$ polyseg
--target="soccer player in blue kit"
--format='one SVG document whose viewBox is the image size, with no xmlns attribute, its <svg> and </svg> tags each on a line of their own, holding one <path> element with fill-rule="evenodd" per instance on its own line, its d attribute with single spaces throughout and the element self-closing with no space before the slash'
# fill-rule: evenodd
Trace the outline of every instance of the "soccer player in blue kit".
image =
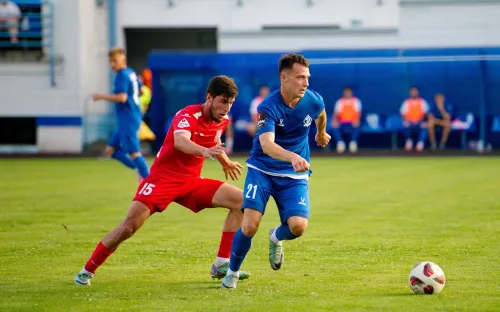
<svg viewBox="0 0 500 312">
<path fill-rule="evenodd" d="M 324 147 L 330 142 L 330 136 L 326 131 L 327 118 L 323 97 L 316 92 L 308 89 L 310 76 L 309 63 L 301 54 L 287 54 L 279 60 L 280 89 L 269 94 L 258 107 L 258 122 L 250 157 L 247 161 L 248 170 L 245 183 L 243 204 L 244 218 L 241 228 L 235 233 L 230 260 L 230 267 L 222 283 L 222 288 L 236 288 L 239 277 L 239 270 L 251 246 L 252 237 L 256 234 L 270 196 L 275 199 L 282 224 L 278 227 L 270 230 L 269 257 L 271 268 L 277 270 L 281 268 L 284 258 L 283 240 L 292 240 L 302 235 L 307 229 L 310 205 L 308 186 L 308 179 L 311 173 L 310 167 L 309 130 L 314 120 L 317 128 L 315 139 L 319 146 Z"/>
<path fill-rule="evenodd" d="M 135 72 L 127 66 L 126 58 L 124 49 L 117 47 L 110 50 L 108 54 L 110 66 L 116 73 L 114 84 L 113 95 L 94 93 L 92 97 L 94 101 L 100 100 L 104 100 L 117 103 L 115 105 L 117 121 L 117 129 L 112 136 L 105 150 L 105 154 L 119 161 L 125 166 L 138 172 L 140 181 L 149 175 L 149 169 L 146 161 L 140 151 L 140 141 L 138 136 L 138 132 L 142 119 L 142 115 L 140 107 L 140 86 Z"/>
</svg>

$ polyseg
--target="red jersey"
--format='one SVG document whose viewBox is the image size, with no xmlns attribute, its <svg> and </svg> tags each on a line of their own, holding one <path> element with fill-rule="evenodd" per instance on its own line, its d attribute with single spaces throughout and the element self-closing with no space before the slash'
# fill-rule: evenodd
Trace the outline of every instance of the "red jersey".
<svg viewBox="0 0 500 312">
<path fill-rule="evenodd" d="M 150 175 L 165 175 L 165 177 L 174 176 L 182 179 L 196 177 L 200 176 L 204 160 L 204 157 L 200 156 L 187 154 L 175 148 L 174 143 L 174 133 L 181 131 L 189 132 L 191 136 L 191 141 L 206 148 L 210 148 L 216 145 L 221 140 L 221 136 L 230 120 L 227 116 L 219 123 L 212 121 L 208 121 L 203 115 L 203 108 L 201 104 L 187 106 L 176 113 L 173 119 L 170 127 L 163 144 L 152 166 Z"/>
</svg>

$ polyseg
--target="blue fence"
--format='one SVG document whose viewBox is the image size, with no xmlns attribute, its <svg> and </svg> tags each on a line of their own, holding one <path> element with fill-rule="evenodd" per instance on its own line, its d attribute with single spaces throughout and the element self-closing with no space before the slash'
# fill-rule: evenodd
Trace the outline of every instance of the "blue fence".
<svg viewBox="0 0 500 312">
<path fill-rule="evenodd" d="M 49 57 L 50 69 L 50 81 L 52 86 L 56 85 L 55 76 L 54 34 L 54 9 L 52 1 L 32 0 L 13 0 L 20 7 L 21 15 L 17 22 L 18 33 L 16 42 L 11 42 L 11 35 L 6 28 L 0 28 L 0 51 L 39 51 L 43 53 L 47 52 Z"/>
<path fill-rule="evenodd" d="M 418 86 L 423 97 L 431 104 L 435 93 L 444 93 L 449 101 L 457 107 L 459 115 L 465 120 L 468 115 L 474 117 L 474 122 L 467 131 L 473 136 L 478 129 L 477 135 L 485 140 L 491 131 L 493 117 L 500 115 L 500 48 L 458 48 L 452 49 L 376 50 L 367 50 L 305 51 L 301 52 L 312 62 L 311 71 L 310 88 L 320 92 L 324 97 L 328 114 L 332 114 L 334 102 L 340 97 L 345 86 L 351 86 L 358 97 L 363 101 L 363 115 L 377 114 L 383 126 L 391 115 L 398 114 L 400 105 L 406 97 L 411 86 Z M 161 144 L 167 120 L 177 111 L 186 105 L 203 101 L 207 82 L 213 75 L 224 74 L 234 77 L 241 91 L 232 110 L 234 119 L 248 118 L 248 108 L 251 101 L 257 94 L 259 86 L 265 84 L 276 89 L 279 85 L 277 70 L 277 62 L 282 53 L 237 53 L 231 54 L 209 53 L 173 53 L 156 51 L 149 54 L 148 64 L 153 73 L 153 96 L 150 113 L 152 128 L 159 140 L 156 144 Z M 383 140 L 375 145 L 384 146 Z M 457 140 L 463 143 L 465 136 Z M 240 146 L 244 150 L 248 146 Z"/>
</svg>

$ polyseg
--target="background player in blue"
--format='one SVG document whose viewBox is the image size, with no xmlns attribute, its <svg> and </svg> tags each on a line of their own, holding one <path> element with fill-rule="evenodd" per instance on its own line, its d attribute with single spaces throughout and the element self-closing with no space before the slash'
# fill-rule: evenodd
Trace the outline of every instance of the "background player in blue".
<svg viewBox="0 0 500 312">
<path fill-rule="evenodd" d="M 104 100 L 117 103 L 115 105 L 117 121 L 117 128 L 109 142 L 105 150 L 105 154 L 112 157 L 120 162 L 127 167 L 136 170 L 140 177 L 140 181 L 149 174 L 149 169 L 146 161 L 140 151 L 140 141 L 138 136 L 138 132 L 142 119 L 142 115 L 140 107 L 140 86 L 136 74 L 132 69 L 127 67 L 125 52 L 123 48 L 114 48 L 109 51 L 109 58 L 110 66 L 116 73 L 114 84 L 114 94 L 110 95 L 96 93 L 92 95 L 94 101 L 100 100 Z"/>
<path fill-rule="evenodd" d="M 329 143 L 330 137 L 326 131 L 327 116 L 323 99 L 318 93 L 307 89 L 309 85 L 309 62 L 300 54 L 288 54 L 279 59 L 279 72 L 281 83 L 281 88 L 269 94 L 257 108 L 258 114 L 257 132 L 254 139 L 250 157 L 247 161 L 248 170 L 244 190 L 244 219 L 241 227 L 234 236 L 230 261 L 230 268 L 222 283 L 222 288 L 236 288 L 239 276 L 239 269 L 250 248 L 252 238 L 256 233 L 270 196 L 274 198 L 277 204 L 282 225 L 270 230 L 269 259 L 272 269 L 279 270 L 284 258 L 283 240 L 292 240 L 304 234 L 308 224 L 309 204 L 308 179 L 311 173 L 309 162 L 310 154 L 308 139 L 310 127 L 314 119 L 318 130 L 315 138 L 318 145 L 324 147 Z"/>
</svg>

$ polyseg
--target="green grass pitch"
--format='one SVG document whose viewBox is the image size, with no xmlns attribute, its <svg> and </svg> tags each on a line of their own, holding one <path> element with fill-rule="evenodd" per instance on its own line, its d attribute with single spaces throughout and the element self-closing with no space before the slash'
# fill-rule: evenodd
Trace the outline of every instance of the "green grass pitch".
<svg viewBox="0 0 500 312">
<path fill-rule="evenodd" d="M 121 221 L 135 192 L 137 180 L 135 174 L 111 160 L 73 159 L 0 160 L 0 311 L 415 311 L 500 311 L 500 158 L 413 158 L 315 158 L 312 162 L 313 174 L 310 181 L 312 211 L 308 230 L 304 236 L 294 241 L 285 242 L 286 256 L 282 270 L 272 271 L 267 260 L 268 230 L 279 222 L 274 202 L 270 203 L 243 268 L 252 272 L 251 279 L 240 282 L 236 290 L 221 290 L 219 280 L 211 281 L 209 270 L 217 251 L 225 209 L 212 209 L 196 214 L 173 204 L 164 213 L 154 215 L 136 235 L 120 247 L 97 272 L 90 288 L 73 285 L 73 278 L 87 260 L 98 241 Z M 446 285 L 441 295 L 415 296 L 408 285 L 408 274 L 415 264 L 426 259 L 438 263 L 446 274 Z M 222 179 L 223 175 L 215 161 L 206 161 L 203 176 Z M 243 178 L 235 184 L 243 187 Z"/>
</svg>

